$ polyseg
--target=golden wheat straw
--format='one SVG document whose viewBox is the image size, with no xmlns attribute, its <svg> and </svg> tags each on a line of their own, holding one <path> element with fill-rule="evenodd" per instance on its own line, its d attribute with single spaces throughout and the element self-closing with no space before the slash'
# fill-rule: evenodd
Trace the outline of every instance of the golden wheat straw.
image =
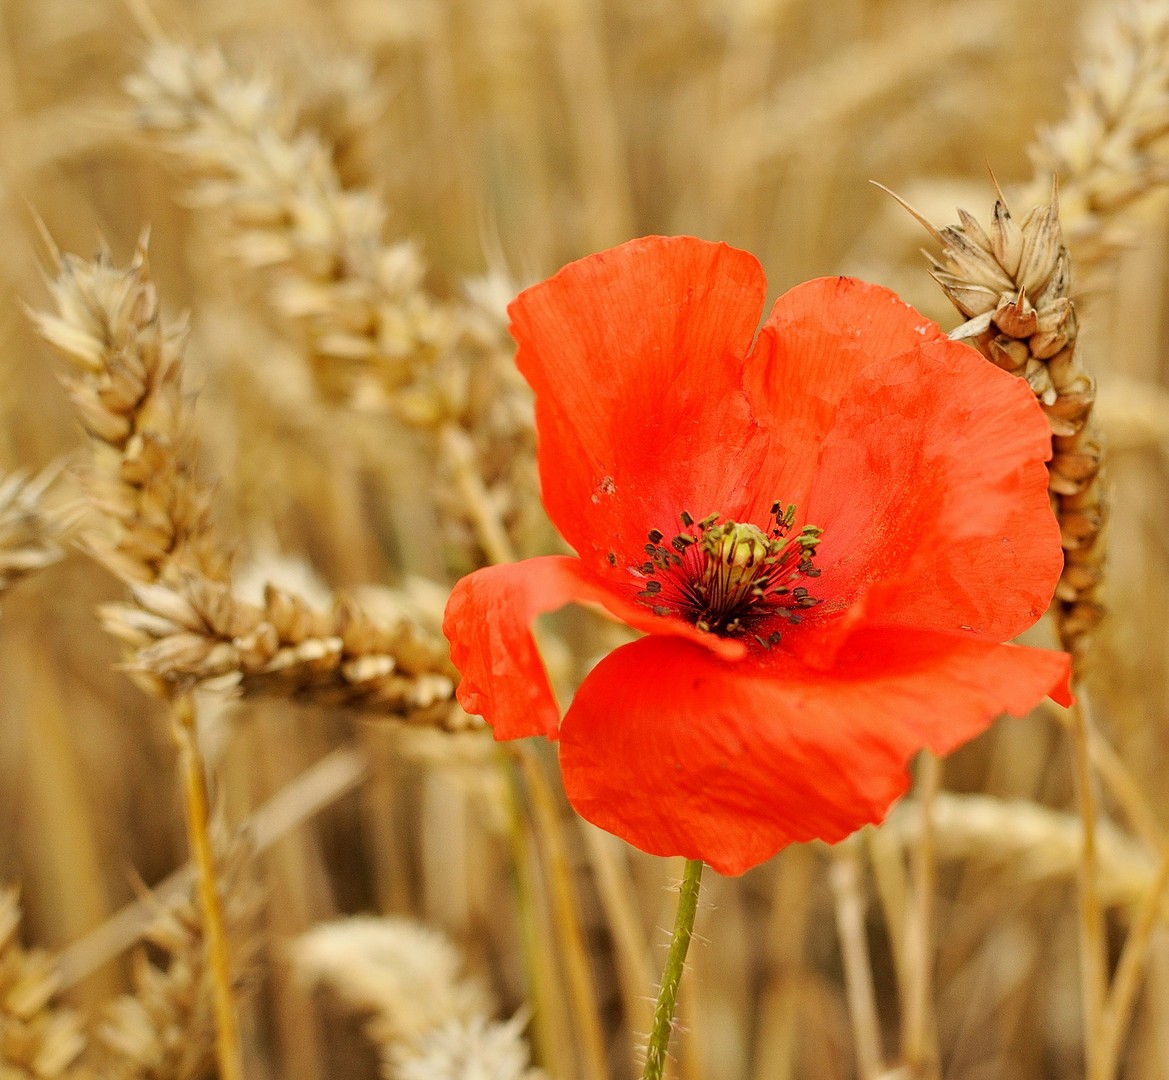
<svg viewBox="0 0 1169 1080">
<path fill-rule="evenodd" d="M 1120 1066 L 1121 1055 L 1147 962 L 1153 931 L 1163 916 L 1164 908 L 1169 896 L 1169 843 L 1162 848 L 1156 873 L 1138 910 L 1134 924 L 1125 942 L 1107 1000 L 1102 1023 L 1102 1046 L 1099 1054 L 1101 1080 L 1113 1080 Z"/>
<path fill-rule="evenodd" d="M 235 962 L 231 956 L 217 866 L 212 844 L 207 770 L 199 744 L 195 704 L 191 692 L 175 694 L 170 701 L 172 727 L 178 743 L 180 769 L 188 818 L 190 840 L 199 896 L 198 900 L 204 939 L 203 946 L 212 988 L 213 1027 L 216 1061 L 221 1080 L 243 1080 L 244 1074 L 232 969 Z"/>
<path fill-rule="evenodd" d="M 578 823 L 589 855 L 589 864 L 613 939 L 618 975 L 621 985 L 626 1021 L 629 1030 L 647 1038 L 652 1022 L 652 1003 L 647 996 L 647 988 L 653 985 L 654 975 L 650 961 L 649 940 L 640 919 L 636 894 L 629 876 L 627 849 L 623 842 L 581 818 Z"/>
<path fill-rule="evenodd" d="M 77 1063 L 86 1047 L 86 1037 L 78 1014 L 57 1004 L 59 981 L 52 956 L 44 951 L 23 949 L 18 937 L 21 912 L 16 889 L 0 890 L 0 1076 L 7 1080 L 83 1080 L 89 1075 Z"/>
<path fill-rule="evenodd" d="M 919 837 L 912 854 L 912 892 L 906 914 L 904 937 L 905 996 L 902 1015 L 902 1054 L 906 1065 L 914 1076 L 927 1080 L 938 1077 L 940 1060 L 932 1007 L 934 996 L 934 897 L 936 886 L 933 810 L 941 780 L 941 765 L 937 757 L 925 750 L 918 759 L 917 799 L 921 825 Z"/>
<path fill-rule="evenodd" d="M 554 992 L 560 984 L 555 964 L 556 943 L 545 913 L 548 908 L 542 888 L 545 882 L 538 869 L 536 853 L 538 844 L 534 826 L 522 804 L 522 779 L 520 766 L 514 755 L 498 747 L 500 767 L 508 772 L 508 838 L 514 901 L 527 983 L 524 994 L 533 1006 L 533 1035 L 539 1059 L 557 1076 L 576 1076 L 571 1024 L 562 1000 Z"/>
<path fill-rule="evenodd" d="M 908 1000 L 910 993 L 910 976 L 907 963 L 908 951 L 906 941 L 908 930 L 910 899 L 909 877 L 900 842 L 889 828 L 869 829 L 863 834 L 877 898 L 881 908 L 883 922 L 890 942 L 899 999 L 903 1002 Z M 919 846 L 925 823 L 918 813 L 918 804 L 914 801 L 917 832 L 905 842 Z M 932 804 L 929 813 L 931 828 L 935 812 Z"/>
<path fill-rule="evenodd" d="M 845 987 L 852 1027 L 857 1070 L 861 1080 L 875 1080 L 884 1070 L 879 1020 L 873 983 L 873 969 L 864 925 L 866 904 L 861 893 L 860 866 L 856 846 L 858 841 L 852 838 L 832 847 L 832 859 L 829 869 L 829 881 L 833 891 L 838 936 L 844 967 Z"/>
<path fill-rule="evenodd" d="M 771 893 L 770 911 L 765 931 L 764 957 L 768 973 L 768 984 L 761 1001 L 759 1045 L 767 1048 L 752 1076 L 752 1080 L 796 1080 L 797 1047 L 801 1039 L 799 1020 L 800 983 L 813 908 L 814 884 L 818 885 L 819 853 L 810 845 L 792 845 L 776 859 L 776 874 Z"/>
<path fill-rule="evenodd" d="M 560 810 L 543 766 L 531 747 L 518 743 L 516 750 L 544 858 L 547 862 L 547 876 L 550 882 L 552 917 L 556 930 L 577 1042 L 582 1052 L 586 1077 L 590 1080 L 604 1080 L 608 1075 L 596 990 L 583 937 L 579 907 L 571 872 Z"/>
</svg>

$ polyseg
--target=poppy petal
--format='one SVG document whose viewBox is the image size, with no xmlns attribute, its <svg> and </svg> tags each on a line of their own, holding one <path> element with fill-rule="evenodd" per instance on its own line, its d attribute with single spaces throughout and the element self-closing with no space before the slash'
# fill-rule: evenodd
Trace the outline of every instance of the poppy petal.
<svg viewBox="0 0 1169 1080">
<path fill-rule="evenodd" d="M 569 800 L 583 817 L 650 853 L 702 859 L 724 874 L 739 874 L 794 841 L 838 841 L 866 823 L 878 822 L 908 785 L 907 762 L 922 747 L 943 755 L 982 731 L 1003 711 L 1021 716 L 1051 691 L 1067 702 L 1068 656 L 929 631 L 864 629 L 849 638 L 831 671 L 814 670 L 777 651 L 739 663 L 726 661 L 683 640 L 646 638 L 622 647 L 601 661 L 581 686 L 561 726 L 561 764 Z"/>
<path fill-rule="evenodd" d="M 870 365 L 907 352 L 924 343 L 946 338 L 941 329 L 886 288 L 848 277 L 819 278 L 796 286 L 778 298 L 763 326 L 743 374 L 744 387 L 759 423 L 771 429 L 779 452 L 770 455 L 768 477 L 761 479 L 756 519 L 773 498 L 795 503 L 803 516 L 822 441 L 833 426 L 841 400 L 853 391 L 858 376 Z"/>
<path fill-rule="evenodd" d="M 826 530 L 816 558 L 822 574 L 816 592 L 827 602 L 811 623 L 825 630 L 834 610 L 847 614 L 837 625 L 835 636 L 860 621 L 967 633 L 996 641 L 1012 638 L 1034 623 L 1047 608 L 1063 565 L 1058 526 L 1050 508 L 1045 460 L 1050 456 L 1050 430 L 1027 383 L 996 368 L 967 346 L 939 340 L 901 356 L 870 364 L 840 403 L 832 429 L 824 438 L 806 508 L 807 518 Z M 796 646 L 806 657 L 811 635 Z"/>
<path fill-rule="evenodd" d="M 759 263 L 746 252 L 688 237 L 647 237 L 570 264 L 548 280 L 522 292 L 509 308 L 518 349 L 516 364 L 535 391 L 540 471 L 544 504 L 554 524 L 590 567 L 603 576 L 612 575 L 606 555 L 615 550 L 623 566 L 638 555 L 649 529 L 674 530 L 679 512 L 735 514 L 767 454 L 757 448 L 762 435 L 741 389 L 741 371 L 763 309 L 765 282 Z"/>
<path fill-rule="evenodd" d="M 778 424 L 771 485 L 759 495 L 797 503 L 800 525 L 808 521 L 826 530 L 816 558 L 822 577 L 812 592 L 827 602 L 805 617 L 808 627 L 786 636 L 803 657 L 825 665 L 853 625 L 865 621 L 965 632 L 1000 641 L 1016 636 L 1046 610 L 1062 566 L 1056 522 L 1048 507 L 1046 460 L 1050 454 L 1050 430 L 1028 385 L 992 366 L 970 347 L 949 341 L 938 327 L 886 289 L 850 278 L 825 278 L 799 285 L 777 300 L 745 371 L 745 386 L 761 424 Z"/>
<path fill-rule="evenodd" d="M 743 643 L 702 633 L 683 620 L 656 616 L 648 609 L 617 594 L 573 557 L 546 556 L 480 569 L 458 581 L 444 609 L 443 631 L 451 645 L 451 659 L 462 676 L 456 693 L 460 704 L 469 713 L 480 715 L 493 727 L 496 739 L 510 739 L 541 734 L 555 739 L 560 717 L 558 707 L 530 628 L 535 618 L 572 602 L 600 605 L 624 622 L 636 628 L 695 641 L 701 651 L 713 651 L 730 660 L 746 655 Z"/>
</svg>

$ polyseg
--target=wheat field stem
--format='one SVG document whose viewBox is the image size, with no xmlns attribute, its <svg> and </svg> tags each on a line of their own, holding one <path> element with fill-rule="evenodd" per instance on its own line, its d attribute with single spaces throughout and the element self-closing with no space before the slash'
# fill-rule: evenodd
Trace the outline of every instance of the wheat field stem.
<svg viewBox="0 0 1169 1080">
<path fill-rule="evenodd" d="M 934 956 L 936 868 L 933 811 L 942 779 L 942 765 L 938 758 L 925 750 L 917 761 L 916 797 L 921 817 L 921 832 L 912 854 L 911 894 L 906 913 L 904 948 L 905 994 L 902 1011 L 902 1059 L 912 1073 L 927 1080 L 939 1074 L 939 1053 L 932 1004 L 934 997 Z"/>
<path fill-rule="evenodd" d="M 207 773 L 197 740 L 195 705 L 191 694 L 180 694 L 171 703 L 176 741 L 178 745 L 191 848 L 195 867 L 213 988 L 216 1056 L 221 1080 L 243 1080 L 243 1069 L 239 1038 L 239 1027 L 230 958 L 212 842 Z"/>
<path fill-rule="evenodd" d="M 834 849 L 829 876 L 834 895 L 837 930 L 842 949 L 848 1002 L 858 1074 L 864 1080 L 874 1080 L 885 1071 L 884 1056 L 872 977 L 872 964 L 863 923 L 865 905 L 862 898 L 860 881 L 861 866 L 855 841 L 847 841 Z"/>
<path fill-rule="evenodd" d="M 605 1056 L 596 992 L 582 931 L 581 918 L 570 867 L 561 815 L 542 764 L 530 747 L 521 744 L 517 749 L 516 756 L 532 808 L 536 831 L 548 865 L 548 881 L 552 914 L 571 1009 L 575 1041 L 580 1048 L 584 1080 L 606 1080 L 609 1074 Z"/>
<path fill-rule="evenodd" d="M 1138 993 L 1147 967 L 1154 928 L 1163 915 L 1164 906 L 1169 895 L 1169 843 L 1162 847 L 1156 873 L 1140 905 L 1123 947 L 1103 1010 L 1101 1025 L 1100 1072 L 1104 1080 L 1114 1080 L 1119 1068 L 1122 1050 L 1132 1019 Z"/>
</svg>

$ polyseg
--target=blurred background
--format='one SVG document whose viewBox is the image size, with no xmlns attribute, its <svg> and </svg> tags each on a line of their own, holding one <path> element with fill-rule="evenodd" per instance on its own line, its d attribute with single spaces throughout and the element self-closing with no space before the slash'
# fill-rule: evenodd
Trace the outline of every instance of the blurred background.
<svg viewBox="0 0 1169 1080">
<path fill-rule="evenodd" d="M 947 328 L 958 322 L 918 251 L 930 238 L 873 180 L 892 188 L 940 227 L 964 207 L 986 222 L 995 195 L 988 169 L 1008 193 L 1036 176 L 1028 148 L 1068 111 L 1066 89 L 1112 7 L 1073 0 L 643 0 L 201 0 L 4 0 L 0 7 L 0 468 L 37 470 L 84 445 L 54 359 L 21 309 L 47 303 L 37 217 L 61 248 L 88 257 L 104 242 L 125 263 L 145 226 L 164 312 L 190 315 L 186 384 L 196 394 L 203 468 L 216 487 L 216 513 L 248 564 L 341 588 L 424 576 L 448 587 L 457 568 L 435 555 L 433 510 L 415 434 L 387 418 L 339 410 L 317 396 L 298 363 L 300 343 L 265 304 L 256 272 L 240 267 L 221 215 L 192 205 L 181 167 L 136 127 L 124 80 L 140 67 L 158 27 L 179 43 L 221 46 L 234 72 L 271 77 L 296 126 L 319 131 L 346 186 L 372 188 L 387 206 L 386 239 L 416 241 L 433 295 L 451 298 L 484 274 L 522 287 L 580 256 L 644 233 L 688 233 L 750 249 L 765 266 L 773 296 L 806 277 L 849 272 L 891 287 Z M 293 979 L 285 943 L 320 921 L 360 912 L 411 914 L 448 933 L 509 1014 L 528 999 L 507 827 L 507 790 L 488 739 L 406 731 L 389 722 L 280 702 L 246 703 L 214 718 L 218 804 L 237 822 L 335 747 L 357 747 L 370 771 L 257 856 L 255 872 L 269 900 L 261 926 L 268 961 L 247 1010 L 248 1076 L 299 1079 L 377 1076 L 376 1053 L 346 1007 Z M 77 550 L 6 593 L 0 623 L 0 884 L 19 884 L 25 941 L 57 950 L 79 940 L 187 859 L 173 742 L 159 707 L 113 667 L 122 656 L 93 613 L 123 587 Z M 1023 721 L 1006 721 L 943 765 L 946 790 L 1011 800 L 939 822 L 934 1015 L 942 1076 L 1076 1077 L 1082 1070 L 1073 850 L 1061 828 L 1073 803 L 1067 735 L 1052 712 Z M 910 812 L 839 856 L 817 846 L 791 850 L 736 881 L 709 874 L 684 1012 L 683 1076 L 744 1080 L 858 1076 L 837 928 L 840 875 L 848 876 L 871 957 L 886 1062 L 898 1061 L 897 903 L 914 824 Z M 1166 381 L 1166 201 L 1155 190 L 1127 215 L 1128 249 L 1098 272 L 1081 303 L 1081 356 L 1100 382 L 1098 416 L 1110 448 L 1109 617 L 1093 645 L 1089 684 L 1097 721 L 1158 823 L 1165 819 L 1169 666 L 1169 392 Z M 633 1076 L 637 1010 L 620 984 L 616 955 L 647 942 L 646 971 L 659 971 L 678 869 L 586 833 L 560 799 L 553 753 L 530 752 L 556 795 L 612 1077 Z M 1169 936 L 1157 929 L 1122 1075 L 1169 1078 Z M 1152 875 L 1156 852 L 1118 825 L 1105 870 L 1114 952 Z M 71 1005 L 93 1011 L 128 986 L 129 951 L 69 987 Z M 611 631 L 592 624 L 556 646 L 568 686 Z M 632 904 L 634 945 L 621 941 L 600 875 L 618 873 Z M 563 1080 L 591 1075 L 570 1049 L 540 1062 Z"/>
</svg>

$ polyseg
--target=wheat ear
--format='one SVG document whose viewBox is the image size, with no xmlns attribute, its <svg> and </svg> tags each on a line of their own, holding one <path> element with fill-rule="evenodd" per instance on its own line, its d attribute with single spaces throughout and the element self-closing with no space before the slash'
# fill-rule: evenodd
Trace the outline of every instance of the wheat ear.
<svg viewBox="0 0 1169 1080">
<path fill-rule="evenodd" d="M 190 199 L 198 206 L 217 209 L 227 224 L 233 256 L 248 269 L 263 270 L 271 282 L 270 303 L 285 320 L 300 330 L 318 390 L 329 401 L 384 412 L 433 438 L 436 456 L 458 496 L 443 508 L 473 530 L 482 560 L 507 562 L 526 527 L 534 490 L 534 438 L 528 394 L 515 371 L 501 306 L 483 299 L 494 291 L 479 285 L 459 302 L 440 302 L 424 286 L 425 265 L 413 243 L 384 241 L 386 212 L 372 191 L 345 187 L 320 134 L 292 123 L 293 111 L 270 80 L 235 76 L 221 53 L 164 42 L 156 45 L 127 87 L 137 104 L 137 126 L 162 141 L 190 174 Z"/>
<path fill-rule="evenodd" d="M 22 470 L 0 478 L 0 595 L 24 578 L 58 561 L 64 556 L 61 543 L 73 517 L 72 508 L 50 506 L 45 497 L 60 475 L 61 465 L 55 462 L 34 476 Z"/>
<path fill-rule="evenodd" d="M 389 1080 L 456 1080 L 478 1075 L 498 1080 L 542 1080 L 544 1074 L 528 1068 L 529 1052 L 521 1037 L 525 1022 L 523 1014 L 504 1023 L 490 1020 L 491 999 L 479 981 L 460 974 L 462 958 L 451 942 L 438 932 L 406 918 L 358 916 L 321 924 L 294 940 L 290 949 L 295 971 L 308 986 L 327 988 L 365 1019 L 365 1032 L 380 1054 L 382 1076 Z"/>
<path fill-rule="evenodd" d="M 967 321 L 950 333 L 952 338 L 968 341 L 999 367 L 1028 381 L 1052 427 L 1053 451 L 1049 466 L 1049 487 L 1060 530 L 1065 562 L 1052 605 L 1061 645 L 1073 656 L 1073 675 L 1078 675 L 1087 656 L 1087 638 L 1105 611 L 1098 595 L 1103 580 L 1105 501 L 1100 475 L 1101 445 L 1090 417 L 1096 394 L 1095 382 L 1076 356 L 1078 328 L 1071 293 L 1071 260 L 1062 239 L 1057 188 L 1053 181 L 1050 198 L 1016 223 L 1000 191 L 987 230 L 969 213 L 959 209 L 960 224 L 938 230 L 911 209 L 941 247 L 940 256 L 931 258 L 931 274 Z M 1082 839 L 1079 885 L 1082 994 L 1088 1076 L 1099 1080 L 1107 977 L 1103 923 L 1098 891 L 1096 791 L 1092 762 L 1093 732 L 1081 684 L 1077 699 L 1068 711 Z"/>
<path fill-rule="evenodd" d="M 49 284 L 57 313 L 29 312 L 38 332 L 71 363 L 74 371 L 63 380 L 90 438 L 92 456 L 86 491 L 96 521 L 85 539 L 93 556 L 126 582 L 148 583 L 172 579 L 188 566 L 216 580 L 227 577 L 228 563 L 209 516 L 210 494 L 193 477 L 195 451 L 191 411 L 181 392 L 182 325 L 164 325 L 149 274 L 144 240 L 128 270 L 115 267 L 107 251 L 89 264 L 50 248 L 56 274 Z M 213 989 L 217 1057 L 223 1080 L 242 1080 L 234 993 L 227 974 L 230 967 L 211 844 L 205 765 L 198 744 L 195 713 L 190 695 L 161 684 L 151 687 L 168 702 L 173 734 L 179 750 L 189 843 L 196 863 Z"/>
<path fill-rule="evenodd" d="M 267 585 L 261 606 L 239 599 L 228 585 L 188 574 L 173 584 L 132 585 L 133 603 L 113 603 L 101 608 L 105 627 L 134 650 L 128 668 L 139 676 L 169 687 L 229 677 L 244 694 L 291 698 L 322 706 L 343 706 L 450 730 L 478 724 L 452 704 L 456 676 L 443 641 L 403 613 L 374 615 L 352 598 L 337 596 L 330 611 L 317 611 L 293 593 Z"/>
<path fill-rule="evenodd" d="M 228 547 L 211 522 L 212 491 L 198 480 L 192 402 L 181 390 L 183 325 L 163 321 L 143 246 L 127 268 L 116 267 L 104 251 L 93 262 L 55 255 L 57 273 L 51 288 L 57 311 L 31 313 L 38 330 L 74 367 L 65 382 L 90 436 L 92 460 L 86 483 L 93 521 L 84 535 L 89 550 L 128 585 L 130 602 L 107 606 L 102 615 L 109 629 L 137 651 L 126 666 L 148 690 L 166 697 L 208 678 L 233 676 L 247 692 L 295 696 L 325 705 L 345 704 L 403 716 L 415 714 L 446 723 L 455 676 L 442 641 L 400 610 L 383 616 L 350 599 L 338 598 L 329 612 L 319 613 L 297 595 L 269 586 L 262 607 L 240 600 L 228 580 Z"/>
<path fill-rule="evenodd" d="M 1031 150 L 1037 177 L 1018 197 L 1023 206 L 1042 202 L 1047 176 L 1060 177 L 1062 225 L 1079 273 L 1087 284 L 1133 239 L 1133 225 L 1128 212 L 1144 195 L 1169 183 L 1169 8 L 1160 0 L 1120 0 L 1102 7 L 1094 25 L 1090 51 L 1069 87 L 1069 107 L 1063 121 L 1041 132 Z"/>
<path fill-rule="evenodd" d="M 959 209 L 960 224 L 937 229 L 909 207 L 942 248 L 939 257 L 930 256 L 932 274 L 966 321 L 949 336 L 969 342 L 1000 368 L 1026 379 L 1042 406 L 1052 429 L 1053 455 L 1049 465 L 1049 486 L 1061 531 L 1065 565 L 1055 593 L 1054 609 L 1061 644 L 1082 664 L 1087 636 L 1105 612 L 1100 593 L 1103 579 L 1104 529 L 1107 511 L 1100 471 L 1103 449 L 1091 415 L 1096 395 L 1095 381 L 1081 363 L 1077 351 L 1078 326 L 1071 291 L 1070 259 L 1062 238 L 1058 197 L 1053 187 L 1049 201 L 1030 210 L 1020 223 L 1015 220 L 1000 192 L 987 230 L 971 214 Z"/>
<path fill-rule="evenodd" d="M 142 685 L 168 702 L 181 761 L 190 845 L 198 867 L 211 974 L 214 981 L 220 1068 L 226 1080 L 240 1076 L 230 964 L 211 851 L 205 767 L 198 745 L 191 689 L 201 679 L 225 673 L 276 692 L 323 692 L 330 702 L 336 699 L 334 672 L 345 688 L 357 683 L 368 698 L 390 699 L 401 712 L 408 707 L 396 656 L 368 652 L 391 642 L 406 651 L 420 638 L 398 624 L 385 629 L 354 606 L 340 605 L 320 637 L 348 644 L 349 652 L 306 646 L 308 606 L 288 594 L 269 591 L 267 621 L 252 607 L 236 600 L 227 581 L 230 561 L 210 518 L 211 490 L 198 482 L 191 402 L 181 390 L 183 326 L 162 320 L 143 244 L 127 269 L 115 267 L 107 252 L 90 263 L 53 252 L 56 274 L 50 285 L 57 312 L 32 312 L 38 330 L 73 366 L 65 382 L 89 434 L 93 454 L 86 488 L 95 523 L 85 538 L 91 553 L 127 583 L 133 603 L 106 611 L 106 623 L 137 646 L 144 634 L 155 649 L 128 665 Z M 450 699 L 454 682 L 447 676 L 437 684 L 429 679 L 423 692 L 428 707 Z M 213 640 L 196 663 L 192 662 L 192 628 Z M 221 661 L 225 653 L 236 662 L 230 673 Z M 431 649 L 445 669 L 446 653 Z M 417 666 L 419 648 L 406 659 Z M 323 629 L 308 619 L 307 630 Z"/>
<path fill-rule="evenodd" d="M 25 950 L 17 939 L 21 913 L 16 889 L 0 890 L 0 1076 L 8 1080 L 85 1080 L 89 1075 L 77 1063 L 87 1045 L 82 1023 L 75 1013 L 55 1004 L 59 983 L 53 958 L 42 950 Z"/>
<path fill-rule="evenodd" d="M 213 951 L 206 948 L 206 929 L 197 887 L 164 901 L 152 898 L 156 915 L 143 937 L 164 954 L 161 960 L 152 960 L 142 951 L 136 955 L 132 972 L 133 991 L 110 1003 L 95 1034 L 101 1076 L 110 1080 L 197 1080 L 206 1075 L 214 1060 L 217 1024 L 207 965 Z M 258 978 L 259 936 L 257 930 L 263 895 L 251 875 L 254 864 L 252 844 L 241 836 L 216 845 L 217 881 L 226 930 L 231 940 L 229 977 L 238 990 Z"/>
</svg>

